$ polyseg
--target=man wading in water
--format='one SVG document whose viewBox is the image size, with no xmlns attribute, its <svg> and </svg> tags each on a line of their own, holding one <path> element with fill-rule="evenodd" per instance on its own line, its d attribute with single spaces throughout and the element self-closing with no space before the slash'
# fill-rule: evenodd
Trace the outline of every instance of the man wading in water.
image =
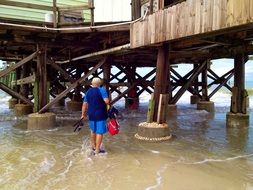
<svg viewBox="0 0 253 190">
<path fill-rule="evenodd" d="M 101 150 L 101 148 L 100 147 L 103 139 L 103 135 L 107 132 L 106 121 L 108 116 L 107 115 L 107 105 L 109 104 L 109 100 L 108 95 L 105 88 L 100 86 L 102 83 L 101 79 L 96 77 L 97 78 L 93 78 L 91 83 L 92 87 L 87 92 L 85 96 L 84 94 L 83 101 L 82 110 L 82 114 L 81 118 L 86 118 L 87 116 L 88 114 L 89 125 L 91 132 L 91 144 L 92 144 L 95 155 L 100 154 L 104 154 L 106 150 Z M 87 111 L 87 115 L 86 114 Z"/>
</svg>

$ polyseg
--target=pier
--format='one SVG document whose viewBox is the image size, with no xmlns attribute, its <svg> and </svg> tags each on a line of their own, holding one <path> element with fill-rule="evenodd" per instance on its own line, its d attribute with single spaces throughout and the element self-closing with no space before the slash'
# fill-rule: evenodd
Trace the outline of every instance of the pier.
<svg viewBox="0 0 253 190">
<path fill-rule="evenodd" d="M 52 22 L 31 21 L 18 18 L 8 18 L 0 16 L 0 59 L 7 62 L 9 66 L 0 72 L 0 89 L 6 92 L 16 99 L 18 103 L 14 109 L 24 108 L 24 113 L 32 112 L 43 114 L 49 112 L 51 107 L 67 98 L 71 100 L 66 106 L 69 110 L 78 111 L 82 102 L 80 93 L 89 87 L 92 77 L 100 76 L 104 79 L 106 88 L 112 93 L 116 91 L 118 95 L 111 101 L 112 105 L 122 98 L 124 98 L 129 109 L 138 109 L 138 97 L 145 91 L 153 95 L 152 101 L 153 105 L 149 111 L 147 122 L 166 123 L 166 110 L 174 108 L 182 95 L 188 90 L 192 95 L 191 102 L 197 104 L 197 109 L 203 109 L 209 112 L 214 112 L 214 104 L 211 100 L 212 96 L 223 86 L 232 92 L 230 111 L 227 115 L 226 126 L 237 126 L 239 121 L 239 126 L 247 126 L 249 122 L 249 116 L 247 112 L 247 92 L 245 88 L 245 64 L 248 60 L 248 56 L 253 54 L 253 2 L 249 0 L 173 0 L 154 0 L 144 1 L 132 0 L 132 21 L 99 23 L 94 22 L 94 1 L 89 1 L 79 6 L 66 6 L 58 5 L 56 0 L 53 0 L 51 6 L 37 4 L 5 1 L 1 1 L 0 5 L 15 8 L 21 8 L 50 11 L 53 18 Z M 220 76 L 213 71 L 210 60 L 221 58 L 234 58 L 234 68 Z M 64 12 L 71 11 L 84 10 L 89 13 L 88 19 L 69 23 L 61 19 Z M 183 63 L 192 64 L 192 70 L 182 77 L 173 67 Z M 137 72 L 137 68 L 150 67 L 149 72 L 142 76 Z M 229 86 L 228 81 L 234 76 L 234 84 Z M 213 85 L 218 86 L 211 92 L 207 90 Z M 117 69 L 116 75 L 111 72 L 112 67 Z M 119 87 L 127 87 L 123 92 L 119 91 Z M 142 14 L 140 9 L 146 5 L 146 9 Z M 18 110 L 16 114 L 21 114 Z"/>
</svg>

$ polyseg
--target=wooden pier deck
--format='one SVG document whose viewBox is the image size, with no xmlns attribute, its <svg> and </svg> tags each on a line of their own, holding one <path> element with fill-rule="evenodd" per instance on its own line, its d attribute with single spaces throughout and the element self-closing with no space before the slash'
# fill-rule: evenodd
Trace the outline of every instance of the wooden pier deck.
<svg viewBox="0 0 253 190">
<path fill-rule="evenodd" d="M 253 0 L 186 0 L 186 1 L 156 12 L 148 16 L 142 21 L 131 24 L 130 41 L 132 48 L 142 47 L 157 44 L 165 42 L 178 40 L 184 38 L 216 36 L 214 35 L 225 33 L 231 33 L 234 31 L 244 31 L 253 27 Z"/>
</svg>

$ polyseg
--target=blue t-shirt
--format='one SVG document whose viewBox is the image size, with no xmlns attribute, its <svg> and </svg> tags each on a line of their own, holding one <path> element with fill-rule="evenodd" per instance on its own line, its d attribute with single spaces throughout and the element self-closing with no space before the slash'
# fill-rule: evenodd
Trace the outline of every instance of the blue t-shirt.
<svg viewBox="0 0 253 190">
<path fill-rule="evenodd" d="M 106 98 L 108 98 L 108 95 L 106 89 L 103 87 L 98 87 L 99 90 L 103 99 Z M 83 98 L 83 102 L 87 102 L 86 95 L 84 95 Z"/>
<path fill-rule="evenodd" d="M 87 113 L 90 121 L 97 121 L 106 120 L 108 116 L 107 115 L 107 110 L 106 105 L 104 101 L 104 98 L 108 98 L 107 92 L 106 92 L 105 88 L 98 88 L 94 87 L 89 89 L 86 94 L 83 98 L 83 101 L 88 103 L 88 108 Z"/>
</svg>

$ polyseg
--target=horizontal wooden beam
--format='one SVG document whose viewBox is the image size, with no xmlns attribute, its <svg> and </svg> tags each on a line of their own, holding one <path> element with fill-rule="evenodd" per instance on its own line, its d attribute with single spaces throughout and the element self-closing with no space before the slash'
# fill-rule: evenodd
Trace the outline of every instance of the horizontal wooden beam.
<svg viewBox="0 0 253 190">
<path fill-rule="evenodd" d="M 91 53 L 77 57 L 73 58 L 69 60 L 63 61 L 55 61 L 55 63 L 63 64 L 71 62 L 80 60 L 89 58 L 98 56 L 110 54 L 120 52 L 125 51 L 130 49 L 130 44 L 126 44 L 124 45 L 123 45 L 111 48 L 104 50 Z"/>
<path fill-rule="evenodd" d="M 58 11 L 67 11 L 82 10 L 86 10 L 91 8 L 86 4 L 81 4 L 83 5 L 71 6 L 60 6 L 56 7 L 58 8 Z"/>
<path fill-rule="evenodd" d="M 16 81 L 12 81 L 15 83 L 13 84 L 19 85 L 31 83 L 35 82 L 36 77 L 34 76 L 36 75 L 32 75 L 18 80 Z"/>
</svg>

